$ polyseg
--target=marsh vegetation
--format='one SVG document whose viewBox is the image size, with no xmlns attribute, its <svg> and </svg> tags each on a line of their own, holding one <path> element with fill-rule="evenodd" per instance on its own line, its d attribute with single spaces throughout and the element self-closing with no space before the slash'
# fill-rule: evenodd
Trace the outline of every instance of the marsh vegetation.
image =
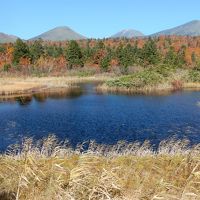
<svg viewBox="0 0 200 200">
<path fill-rule="evenodd" d="M 31 138 L 23 138 L 21 145 L 14 145 L 7 150 L 8 151 L 0 156 L 0 174 L 1 178 L 0 185 L 0 196 L 9 199 L 18 199 L 22 200 L 26 199 L 39 200 L 50 199 L 55 200 L 60 199 L 102 199 L 131 200 L 147 199 L 155 200 L 159 199 L 174 200 L 178 199 L 187 200 L 199 199 L 200 193 L 199 177 L 200 169 L 199 161 L 200 157 L 200 145 L 190 146 L 187 140 L 170 140 L 161 142 L 156 150 L 147 141 L 143 143 L 133 143 L 119 142 L 112 146 L 96 144 L 93 140 L 92 142 L 79 144 L 75 149 L 70 147 L 68 141 L 59 142 L 55 136 L 50 136 L 39 141 L 35 141 Z"/>
</svg>

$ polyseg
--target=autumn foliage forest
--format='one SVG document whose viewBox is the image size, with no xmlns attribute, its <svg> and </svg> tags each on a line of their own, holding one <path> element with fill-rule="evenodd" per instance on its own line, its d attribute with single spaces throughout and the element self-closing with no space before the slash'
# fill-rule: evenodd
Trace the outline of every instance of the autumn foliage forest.
<svg viewBox="0 0 200 200">
<path fill-rule="evenodd" d="M 131 66 L 140 66 L 145 68 L 154 66 L 165 65 L 172 67 L 176 67 L 194 69 L 200 68 L 200 37 L 178 36 L 159 36 L 161 37 L 149 38 L 121 39 L 105 39 L 99 40 L 93 39 L 76 41 L 60 42 L 44 41 L 40 40 L 34 41 L 28 41 L 26 42 L 19 39 L 14 43 L 0 44 L 0 71 L 2 76 L 5 74 L 15 74 L 39 76 L 50 75 L 62 75 L 73 69 L 73 70 L 80 69 L 85 66 L 89 69 L 95 70 L 95 73 L 106 72 L 112 72 L 116 67 L 120 67 L 121 73 L 126 75 L 127 71 L 127 68 Z"/>
</svg>

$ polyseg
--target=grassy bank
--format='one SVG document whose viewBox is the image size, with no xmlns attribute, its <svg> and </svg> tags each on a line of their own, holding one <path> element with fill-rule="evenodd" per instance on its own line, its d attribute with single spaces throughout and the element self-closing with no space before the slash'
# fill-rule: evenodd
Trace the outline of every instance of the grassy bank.
<svg viewBox="0 0 200 200">
<path fill-rule="evenodd" d="M 90 143 L 88 150 L 83 151 L 83 145 L 79 145 L 75 150 L 69 147 L 68 142 L 58 143 L 54 136 L 50 136 L 44 140 L 35 142 L 31 139 L 25 139 L 20 147 L 16 145 L 4 154 L 0 155 L 0 195 L 1 199 L 19 199 L 42 200 L 50 199 L 54 200 L 63 199 L 76 200 L 97 199 L 135 200 L 144 199 L 155 200 L 160 199 L 171 200 L 180 199 L 185 200 L 196 199 L 200 199 L 200 150 L 198 145 L 188 148 L 188 141 L 175 141 L 173 140 L 161 142 L 157 152 L 153 151 L 151 146 L 147 142 L 143 144 L 134 143 L 128 144 L 121 142 L 113 146 L 98 145 L 93 142 Z"/>
<path fill-rule="evenodd" d="M 110 92 L 131 93 L 160 93 L 173 91 L 177 90 L 188 89 L 200 89 L 200 71 L 196 70 L 180 69 L 176 69 L 170 68 L 166 66 L 162 66 L 158 67 L 154 67 L 146 69 L 145 68 L 140 71 L 131 74 L 118 77 L 107 81 L 96 89 L 100 92 Z"/>
<path fill-rule="evenodd" d="M 193 69 L 185 69 L 168 67 L 165 65 L 158 66 L 149 68 L 141 68 L 133 67 L 133 69 L 129 69 L 128 75 L 124 75 L 116 73 L 108 73 L 96 74 L 91 76 L 83 75 L 73 75 L 54 77 L 9 77 L 4 77 L 0 78 L 0 95 L 17 95 L 35 93 L 45 91 L 43 90 L 54 91 L 65 90 L 73 88 L 76 84 L 86 82 L 102 82 L 102 84 L 97 87 L 97 91 L 105 93 L 105 92 L 126 93 L 142 93 L 146 94 L 151 93 L 165 93 L 177 90 L 187 89 L 198 90 L 200 89 L 200 71 Z"/>
</svg>

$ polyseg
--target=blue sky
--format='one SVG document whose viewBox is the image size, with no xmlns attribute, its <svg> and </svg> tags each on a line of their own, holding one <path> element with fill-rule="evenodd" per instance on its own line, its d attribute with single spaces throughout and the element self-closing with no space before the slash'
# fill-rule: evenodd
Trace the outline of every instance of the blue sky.
<svg viewBox="0 0 200 200">
<path fill-rule="evenodd" d="M 107 37 L 123 29 L 128 29 L 130 28 L 139 30 L 146 34 L 150 34 L 165 29 L 170 28 L 195 19 L 200 19 L 200 0 L 0 0 L 1 5 L 0 18 L 0 32 L 16 35 L 24 39 L 28 39 L 41 33 L 57 26 L 68 26 L 80 33 L 88 37 L 102 38 Z"/>
</svg>

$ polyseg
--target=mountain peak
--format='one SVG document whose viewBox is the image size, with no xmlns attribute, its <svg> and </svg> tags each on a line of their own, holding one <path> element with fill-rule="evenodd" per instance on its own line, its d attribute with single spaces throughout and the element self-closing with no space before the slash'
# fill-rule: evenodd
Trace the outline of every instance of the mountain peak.
<svg viewBox="0 0 200 200">
<path fill-rule="evenodd" d="M 52 29 L 50 30 L 72 30 L 70 27 L 66 26 L 58 26 Z"/>
<path fill-rule="evenodd" d="M 128 38 L 141 37 L 145 35 L 141 32 L 133 29 L 123 29 L 123 30 L 119 32 L 112 36 L 110 37 L 113 38 Z"/>
<path fill-rule="evenodd" d="M 67 26 L 58 26 L 60 27 L 56 27 L 35 37 L 29 40 L 34 40 L 41 39 L 47 41 L 47 40 L 52 41 L 57 41 L 74 40 L 78 40 L 85 39 L 87 38 L 78 33 L 74 31 L 70 28 Z"/>
</svg>

